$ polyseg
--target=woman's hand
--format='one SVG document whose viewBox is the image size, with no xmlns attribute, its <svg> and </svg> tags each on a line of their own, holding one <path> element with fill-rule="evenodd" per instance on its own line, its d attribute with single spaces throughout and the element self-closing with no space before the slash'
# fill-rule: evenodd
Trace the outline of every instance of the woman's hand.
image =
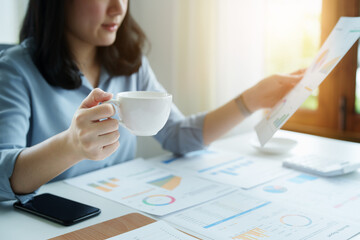
<svg viewBox="0 0 360 240">
<path fill-rule="evenodd" d="M 73 149 L 74 153 L 78 154 L 78 158 L 82 159 L 99 160 L 103 160 L 114 152 L 119 146 L 119 142 L 118 140 L 120 135 L 118 129 L 119 128 L 117 120 L 111 118 L 115 113 L 113 106 L 109 104 L 104 104 L 98 105 L 99 103 L 112 99 L 112 93 L 107 93 L 97 88 L 92 91 L 84 100 L 75 114 L 70 127 L 67 131 L 68 140 Z M 98 121 L 101 119 L 105 119 L 107 120 Z"/>
<path fill-rule="evenodd" d="M 306 70 L 302 69 L 288 75 L 273 75 L 260 81 L 258 84 L 247 90 L 243 93 L 243 97 L 244 103 L 249 110 L 253 112 L 262 108 L 271 108 L 283 98 L 303 77 L 304 71 Z"/>
</svg>

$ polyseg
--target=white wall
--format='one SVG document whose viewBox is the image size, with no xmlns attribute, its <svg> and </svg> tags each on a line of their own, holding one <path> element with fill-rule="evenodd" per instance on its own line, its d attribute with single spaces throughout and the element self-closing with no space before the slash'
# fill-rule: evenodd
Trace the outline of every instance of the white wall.
<svg viewBox="0 0 360 240">
<path fill-rule="evenodd" d="M 175 11 L 176 13 L 175 6 L 176 0 L 132 0 L 130 8 L 133 16 L 145 32 L 151 44 L 151 48 L 148 57 L 152 67 L 160 83 L 170 92 L 173 90 L 174 66 L 173 67 L 174 59 L 174 31 Z"/>
<path fill-rule="evenodd" d="M 0 0 L 0 43 L 1 45 L 2 43 L 11 44 L 18 43 L 19 30 L 24 16 L 28 0 Z"/>
<path fill-rule="evenodd" d="M 255 84 L 264 77 L 264 63 L 265 59 L 264 55 L 265 25 L 265 7 L 264 0 L 218 0 L 218 7 L 219 13 L 217 29 L 218 33 L 217 38 L 217 58 L 216 95 L 216 102 L 218 106 L 230 100 L 242 92 Z M 232 130 L 225 137 L 244 132 L 252 131 L 254 127 L 260 120 L 262 116 L 262 112 L 258 112 L 247 119 Z"/>
<path fill-rule="evenodd" d="M 174 50 L 175 41 L 174 37 L 175 13 L 176 0 L 133 0 L 130 7 L 132 15 L 137 21 L 145 32 L 151 44 L 151 50 L 148 56 L 150 62 L 159 82 L 166 88 L 168 92 L 174 94 L 173 81 L 175 72 L 174 65 Z M 137 156 L 146 158 L 165 153 L 158 142 L 151 137 L 138 137 L 138 147 Z M 174 97 L 175 104 L 178 96 L 174 96 Z"/>
</svg>

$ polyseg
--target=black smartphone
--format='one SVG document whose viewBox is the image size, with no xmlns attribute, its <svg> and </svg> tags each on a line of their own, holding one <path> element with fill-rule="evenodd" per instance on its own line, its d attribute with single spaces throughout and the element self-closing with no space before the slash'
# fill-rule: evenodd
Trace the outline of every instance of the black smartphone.
<svg viewBox="0 0 360 240">
<path fill-rule="evenodd" d="M 26 211 L 55 222 L 67 226 L 69 226 L 100 214 L 100 209 L 71 200 L 47 193 L 36 196 L 31 200 L 24 204 L 20 202 L 15 202 L 13 206 L 17 209 L 20 209 Z"/>
</svg>

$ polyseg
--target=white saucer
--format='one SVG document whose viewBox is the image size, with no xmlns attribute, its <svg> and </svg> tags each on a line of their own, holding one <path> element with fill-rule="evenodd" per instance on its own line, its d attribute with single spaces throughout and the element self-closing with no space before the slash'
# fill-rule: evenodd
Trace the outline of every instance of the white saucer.
<svg viewBox="0 0 360 240">
<path fill-rule="evenodd" d="M 264 147 L 261 147 L 261 146 L 257 139 L 253 139 L 250 144 L 255 148 L 261 152 L 269 154 L 283 154 L 290 151 L 292 149 L 296 146 L 297 142 L 297 141 L 287 138 L 274 137 L 267 142 Z"/>
</svg>

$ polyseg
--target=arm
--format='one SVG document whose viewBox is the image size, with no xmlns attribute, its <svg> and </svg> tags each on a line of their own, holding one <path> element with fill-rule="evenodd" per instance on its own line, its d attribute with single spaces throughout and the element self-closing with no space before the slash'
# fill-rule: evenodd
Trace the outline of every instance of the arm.
<svg viewBox="0 0 360 240">
<path fill-rule="evenodd" d="M 203 140 L 205 145 L 208 145 L 226 133 L 238 124 L 245 118 L 244 114 L 240 111 L 237 101 L 241 101 L 250 112 L 254 112 L 262 108 L 271 108 L 287 94 L 302 78 L 303 70 L 301 70 L 289 75 L 274 75 L 263 80 L 253 87 L 247 90 L 236 98 L 222 106 L 208 113 L 205 117 L 203 131 Z"/>
<path fill-rule="evenodd" d="M 98 105 L 98 103 L 111 99 L 112 94 L 106 93 L 99 89 L 94 89 L 82 103 L 75 115 L 69 129 L 50 138 L 34 146 L 24 149 L 19 155 L 16 161 L 13 172 L 10 178 L 11 187 L 16 194 L 24 194 L 32 192 L 78 162 L 84 159 L 99 160 L 103 159 L 112 154 L 119 146 L 118 137 L 119 139 L 118 125 L 117 121 L 110 118 L 114 113 L 113 107 L 109 104 Z M 108 118 L 107 120 L 101 121 L 98 120 Z"/>
<path fill-rule="evenodd" d="M 161 143 L 163 148 L 177 154 L 181 154 L 202 149 L 223 135 L 242 121 L 244 117 L 239 108 L 236 102 L 237 98 L 217 109 L 206 114 L 202 113 L 190 116 L 185 118 L 173 103 L 169 119 L 164 128 L 154 137 Z M 274 106 L 302 77 L 303 69 L 290 75 L 275 75 L 265 79 L 253 87 L 249 89 L 242 94 L 245 106 L 251 113 L 261 108 L 268 108 Z M 166 91 L 157 80 L 146 58 L 144 56 L 138 82 L 140 82 L 138 90 L 147 91 Z"/>
</svg>

